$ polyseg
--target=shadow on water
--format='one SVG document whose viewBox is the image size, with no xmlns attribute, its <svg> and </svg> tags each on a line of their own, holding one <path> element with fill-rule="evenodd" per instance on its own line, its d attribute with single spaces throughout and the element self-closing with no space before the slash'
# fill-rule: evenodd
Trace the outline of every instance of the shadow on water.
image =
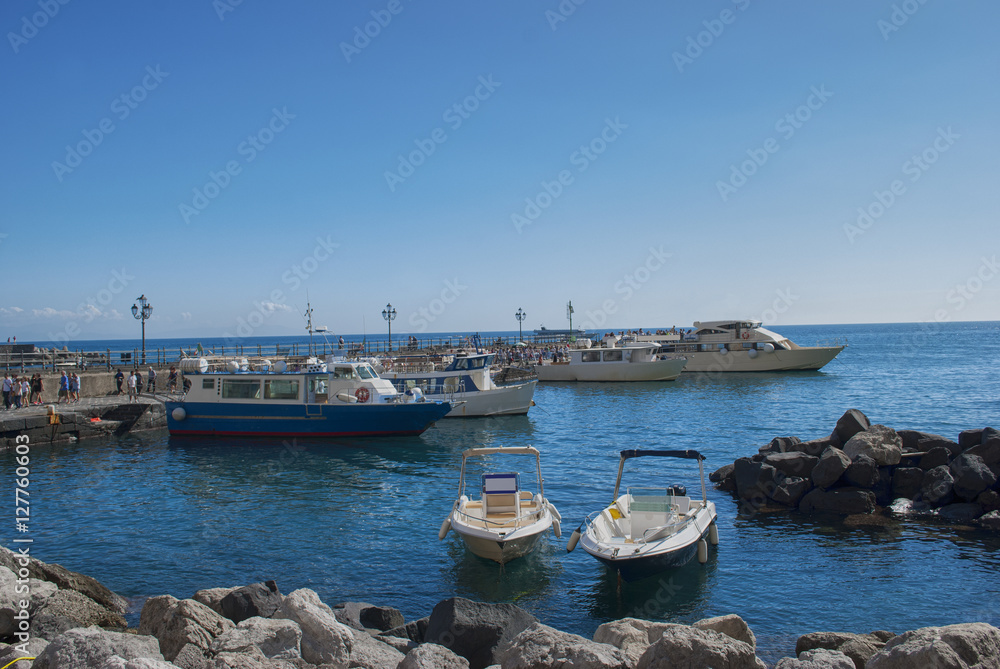
<svg viewBox="0 0 1000 669">
<path fill-rule="evenodd" d="M 536 549 L 527 555 L 502 565 L 475 555 L 467 549 L 462 540 L 452 534 L 446 539 L 449 564 L 443 567 L 442 576 L 445 581 L 454 583 L 457 594 L 470 599 L 492 602 L 505 602 L 522 605 L 528 602 L 540 601 L 551 595 L 551 591 L 562 572 L 561 563 L 553 559 L 553 554 L 561 542 L 549 533 L 540 542 Z"/>
</svg>

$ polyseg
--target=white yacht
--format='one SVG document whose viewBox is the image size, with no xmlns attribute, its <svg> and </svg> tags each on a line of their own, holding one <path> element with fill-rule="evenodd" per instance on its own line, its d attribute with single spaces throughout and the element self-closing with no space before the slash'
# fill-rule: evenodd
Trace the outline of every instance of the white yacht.
<svg viewBox="0 0 1000 669">
<path fill-rule="evenodd" d="M 695 322 L 693 333 L 667 335 L 640 335 L 635 338 L 639 342 L 659 344 L 659 353 L 687 357 L 686 372 L 760 372 L 798 370 L 818 370 L 831 361 L 844 349 L 846 345 L 820 346 L 800 346 L 781 335 L 763 327 L 760 320 L 729 320 L 722 321 Z"/>
<path fill-rule="evenodd" d="M 591 347 L 591 340 L 585 339 L 577 342 L 578 348 L 569 349 L 567 360 L 547 361 L 533 366 L 539 381 L 669 381 L 676 379 L 685 367 L 686 359 L 659 353 L 657 343 L 642 343 L 624 344 L 617 336 L 607 336 L 602 341 L 602 346 Z"/>
</svg>

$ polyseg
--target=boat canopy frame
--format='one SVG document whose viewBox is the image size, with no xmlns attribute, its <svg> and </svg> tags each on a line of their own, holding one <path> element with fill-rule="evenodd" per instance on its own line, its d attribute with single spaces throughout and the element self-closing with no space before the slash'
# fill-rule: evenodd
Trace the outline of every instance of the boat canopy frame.
<svg viewBox="0 0 1000 669">
<path fill-rule="evenodd" d="M 538 492 L 544 500 L 543 480 L 540 465 L 540 451 L 532 446 L 512 447 L 496 446 L 498 447 L 490 447 L 466 449 L 462 454 L 462 463 L 460 476 L 458 493 L 460 497 L 464 492 L 464 480 L 466 469 L 466 463 L 469 458 L 485 456 L 500 453 L 506 454 L 535 455 L 538 484 Z"/>
<path fill-rule="evenodd" d="M 705 482 L 703 464 L 705 457 L 694 449 L 680 450 L 653 450 L 629 449 L 620 451 L 620 461 L 614 491 L 613 499 L 617 501 L 625 463 L 628 459 L 647 456 L 662 457 L 669 457 L 685 459 L 694 459 L 698 461 L 700 482 L 703 500 L 703 504 L 707 505 L 707 490 Z"/>
</svg>

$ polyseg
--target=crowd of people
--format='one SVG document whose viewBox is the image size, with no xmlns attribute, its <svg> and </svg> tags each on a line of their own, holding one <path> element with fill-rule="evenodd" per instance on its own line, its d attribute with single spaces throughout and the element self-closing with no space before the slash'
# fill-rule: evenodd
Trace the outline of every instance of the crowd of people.
<svg viewBox="0 0 1000 669">
<path fill-rule="evenodd" d="M 0 385 L 2 391 L 4 410 L 19 409 L 25 406 L 42 404 L 43 381 L 40 374 L 35 374 L 29 377 L 23 374 L 19 377 L 16 373 L 12 374 L 8 372 Z"/>
</svg>

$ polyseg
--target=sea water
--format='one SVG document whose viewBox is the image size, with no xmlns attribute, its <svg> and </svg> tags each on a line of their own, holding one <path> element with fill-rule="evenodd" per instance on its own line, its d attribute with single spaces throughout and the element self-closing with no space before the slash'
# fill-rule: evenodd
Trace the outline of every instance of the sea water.
<svg viewBox="0 0 1000 669">
<path fill-rule="evenodd" d="M 451 596 L 517 604 L 555 628 L 588 636 L 603 622 L 629 616 L 684 623 L 734 612 L 745 618 L 756 634 L 763 657 L 793 656 L 795 637 L 811 631 L 903 631 L 923 626 L 978 621 L 1000 624 L 1000 535 L 921 519 L 895 519 L 886 526 L 849 527 L 840 520 L 780 512 L 741 517 L 731 495 L 708 486 L 708 497 L 718 505 L 720 544 L 704 566 L 696 563 L 638 583 L 624 584 L 581 549 L 567 555 L 566 539 L 585 516 L 610 502 L 621 449 L 686 447 L 704 453 L 707 472 L 756 451 L 775 436 L 796 435 L 804 440 L 827 435 L 846 408 L 861 408 L 874 423 L 938 433 L 955 440 L 962 429 L 1000 426 L 1000 323 L 804 326 L 775 328 L 803 346 L 837 338 L 850 346 L 820 372 L 688 375 L 666 383 L 539 384 L 529 416 L 443 420 L 419 437 L 328 440 L 169 438 L 165 431 L 67 445 L 31 446 L 32 554 L 95 577 L 133 601 L 132 623 L 145 597 L 166 594 L 189 598 L 196 590 L 276 579 L 282 592 L 311 587 L 327 602 L 363 601 L 400 608 L 408 621 L 428 615 L 436 603 Z M 536 552 L 502 567 L 471 555 L 454 532 L 441 542 L 436 534 L 457 495 L 462 449 L 498 445 L 533 445 L 541 451 L 545 493 L 563 515 L 563 538 L 547 537 Z M 624 484 L 680 483 L 700 497 L 695 461 L 636 458 L 628 462 Z M 14 454 L 0 454 L 13 488 Z M 532 464 L 527 462 L 521 478 L 533 482 Z M 15 534 L 12 522 L 4 533 L 8 548 Z"/>
</svg>

